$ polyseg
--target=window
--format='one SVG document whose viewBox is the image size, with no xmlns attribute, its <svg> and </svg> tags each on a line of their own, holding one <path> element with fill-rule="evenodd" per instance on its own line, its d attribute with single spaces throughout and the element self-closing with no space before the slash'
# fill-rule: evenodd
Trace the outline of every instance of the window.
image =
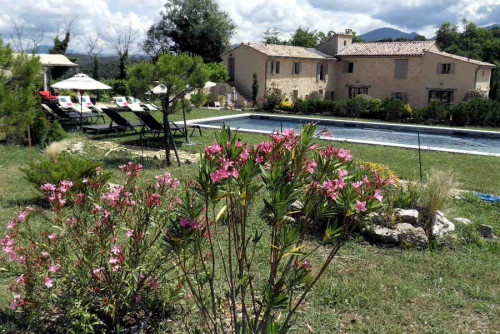
<svg viewBox="0 0 500 334">
<path fill-rule="evenodd" d="M 322 98 L 324 97 L 324 91 L 323 90 L 319 90 L 319 93 Z"/>
<path fill-rule="evenodd" d="M 328 71 L 328 65 L 324 63 L 317 65 L 317 81 L 327 81 Z"/>
<path fill-rule="evenodd" d="M 326 91 L 325 98 L 325 99 L 333 101 L 335 100 L 335 91 Z"/>
<path fill-rule="evenodd" d="M 347 41 L 345 39 L 344 41 L 344 46 L 346 46 L 347 45 Z"/>
<path fill-rule="evenodd" d="M 393 92 L 393 97 L 402 101 L 405 103 L 409 102 L 408 101 L 408 93 L 404 92 L 395 92 L 394 94 Z"/>
<path fill-rule="evenodd" d="M 293 65 L 293 71 L 292 73 L 297 75 L 301 74 L 302 66 L 303 65 L 299 62 L 294 62 Z"/>
<path fill-rule="evenodd" d="M 271 73 L 274 74 L 279 74 L 280 72 L 280 61 L 272 61 L 271 64 Z"/>
<path fill-rule="evenodd" d="M 354 73 L 354 64 L 353 62 L 349 62 L 347 68 L 347 73 Z"/>
<path fill-rule="evenodd" d="M 293 90 L 293 94 L 292 99 L 295 103 L 297 101 L 299 96 L 298 94 L 298 90 Z"/>
<path fill-rule="evenodd" d="M 428 102 L 433 102 L 435 101 L 440 102 L 446 104 L 450 104 L 453 102 L 454 92 L 453 90 L 429 90 L 429 95 Z"/>
<path fill-rule="evenodd" d="M 349 98 L 353 98 L 361 94 L 368 95 L 368 87 L 349 87 Z"/>
<path fill-rule="evenodd" d="M 408 59 L 396 59 L 395 62 L 395 79 L 407 79 L 408 77 L 408 63 L 409 63 Z"/>
<path fill-rule="evenodd" d="M 440 74 L 454 74 L 455 70 L 455 64 L 453 63 L 438 63 L 437 66 L 437 73 Z"/>
</svg>

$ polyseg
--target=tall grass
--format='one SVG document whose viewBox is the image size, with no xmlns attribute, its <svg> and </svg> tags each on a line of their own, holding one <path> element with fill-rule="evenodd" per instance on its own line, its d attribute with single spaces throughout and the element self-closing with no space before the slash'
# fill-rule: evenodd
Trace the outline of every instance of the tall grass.
<svg viewBox="0 0 500 334">
<path fill-rule="evenodd" d="M 442 171 L 434 169 L 431 169 L 427 182 L 423 188 L 422 186 L 422 193 L 420 197 L 420 202 L 419 206 L 423 209 L 425 214 L 429 217 L 435 212 L 439 210 L 441 211 L 445 209 L 449 203 L 455 190 L 459 187 L 459 183 L 455 179 L 454 174 L 450 171 Z"/>
</svg>

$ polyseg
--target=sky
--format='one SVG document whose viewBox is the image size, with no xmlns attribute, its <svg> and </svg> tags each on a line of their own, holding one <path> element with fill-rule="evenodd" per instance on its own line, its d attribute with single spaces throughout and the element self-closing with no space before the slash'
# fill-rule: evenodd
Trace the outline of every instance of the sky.
<svg viewBox="0 0 500 334">
<path fill-rule="evenodd" d="M 325 32 L 331 30 L 339 32 L 349 27 L 360 34 L 382 27 L 392 27 L 408 32 L 416 32 L 430 38 L 434 36 L 437 28 L 445 21 L 459 23 L 464 19 L 471 20 L 482 26 L 500 22 L 500 0 L 347 0 L 216 0 L 222 9 L 227 11 L 237 26 L 236 32 L 232 39 L 232 43 L 260 41 L 266 28 L 276 28 L 284 32 L 285 37 L 299 26 Z M 131 26 L 137 41 L 134 45 L 135 53 L 140 51 L 140 43 L 145 37 L 147 29 L 160 19 L 160 14 L 165 0 L 0 0 L 0 37 L 8 42 L 13 30 L 13 21 L 22 27 L 26 45 L 30 36 L 43 32 L 44 39 L 41 44 L 52 44 L 53 38 L 62 31 L 69 21 L 76 18 L 72 28 L 73 36 L 69 51 L 83 51 L 83 36 L 95 36 L 97 30 L 104 34 Z M 103 53 L 112 53 L 111 49 L 103 43 Z"/>
</svg>

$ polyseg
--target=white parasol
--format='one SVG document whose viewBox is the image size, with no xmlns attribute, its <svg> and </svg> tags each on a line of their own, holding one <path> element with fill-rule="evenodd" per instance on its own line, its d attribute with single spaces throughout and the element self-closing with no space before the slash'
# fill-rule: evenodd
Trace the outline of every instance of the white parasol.
<svg viewBox="0 0 500 334">
<path fill-rule="evenodd" d="M 80 73 L 70 78 L 51 85 L 52 88 L 59 89 L 68 89 L 77 90 L 80 92 L 80 96 L 83 96 L 83 91 L 94 90 L 107 90 L 112 89 L 111 87 L 91 78 L 84 74 Z M 81 127 L 83 130 L 83 106 L 80 102 L 81 110 Z"/>
</svg>

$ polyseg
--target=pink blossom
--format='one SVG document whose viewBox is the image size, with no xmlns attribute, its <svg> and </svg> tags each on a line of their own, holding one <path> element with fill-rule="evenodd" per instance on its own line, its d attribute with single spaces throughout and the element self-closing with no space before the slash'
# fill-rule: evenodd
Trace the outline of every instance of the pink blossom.
<svg viewBox="0 0 500 334">
<path fill-rule="evenodd" d="M 375 198 L 381 202 L 382 202 L 383 198 L 382 191 L 378 189 L 376 189 L 373 197 Z"/>
<path fill-rule="evenodd" d="M 19 213 L 18 217 L 18 221 L 20 222 L 25 220 L 27 216 L 27 211 L 25 210 L 21 210 Z"/>
<path fill-rule="evenodd" d="M 256 155 L 255 161 L 258 163 L 262 163 L 264 161 L 264 157 L 260 156 L 261 155 Z"/>
<path fill-rule="evenodd" d="M 154 289 L 157 288 L 158 288 L 158 283 L 153 277 L 149 277 L 151 278 L 148 278 L 147 283 L 148 286 Z"/>
<path fill-rule="evenodd" d="M 129 229 L 129 230 L 126 231 L 126 236 L 129 237 L 133 237 L 135 232 L 134 231 Z"/>
<path fill-rule="evenodd" d="M 129 162 L 125 165 L 118 166 L 120 167 L 118 168 L 128 176 L 132 176 L 137 177 L 139 176 L 141 171 L 142 171 L 142 165 L 140 164 L 134 164 L 133 162 Z"/>
<path fill-rule="evenodd" d="M 49 240 L 53 241 L 57 236 L 57 235 L 53 233 L 48 236 Z"/>
<path fill-rule="evenodd" d="M 87 178 L 83 178 L 82 183 L 86 184 L 87 182 L 88 184 L 88 179 Z"/>
<path fill-rule="evenodd" d="M 166 172 L 164 174 L 155 176 L 157 182 L 155 186 L 156 188 L 160 188 L 164 186 L 168 188 L 174 188 L 178 186 L 179 184 L 179 180 L 175 178 L 172 177 L 170 173 Z"/>
<path fill-rule="evenodd" d="M 190 223 L 190 220 L 184 217 L 183 219 L 182 217 L 179 223 L 182 227 L 186 227 L 190 225 L 191 221 Z"/>
<path fill-rule="evenodd" d="M 60 270 L 60 266 L 55 264 L 53 264 L 49 266 L 48 271 L 52 273 L 55 273 Z"/>
<path fill-rule="evenodd" d="M 115 255 L 120 255 L 122 253 L 122 249 L 121 245 L 117 244 L 114 244 L 111 250 L 111 253 Z"/>
<path fill-rule="evenodd" d="M 15 294 L 13 298 L 13 300 L 11 304 L 10 305 L 10 309 L 14 310 L 18 308 L 20 306 L 24 304 L 24 299 L 21 298 L 20 294 Z"/>
<path fill-rule="evenodd" d="M 120 258 L 116 257 L 110 257 L 109 262 L 110 264 L 115 265 L 119 263 L 120 263 Z"/>
<path fill-rule="evenodd" d="M 68 190 L 73 186 L 73 182 L 71 181 L 64 180 L 62 181 L 61 181 L 59 185 L 60 185 L 59 190 L 60 191 L 63 193 L 67 192 L 67 190 Z"/>
<path fill-rule="evenodd" d="M 102 175 L 102 168 L 101 167 L 97 167 L 95 168 L 96 174 L 97 175 Z"/>
<path fill-rule="evenodd" d="M 49 256 L 49 253 L 48 252 L 44 250 L 44 251 L 41 252 L 41 256 L 45 258 Z"/>
<path fill-rule="evenodd" d="M 334 182 L 336 188 L 343 189 L 347 184 L 345 180 L 341 178 L 337 179 L 335 179 Z"/>
<path fill-rule="evenodd" d="M 47 276 L 44 280 L 44 284 L 45 284 L 48 289 L 49 287 L 49 289 L 53 287 L 54 283 L 53 284 L 53 279 Z"/>
<path fill-rule="evenodd" d="M 337 169 L 338 174 L 339 178 L 343 178 L 347 176 L 348 175 L 348 171 L 344 169 Z"/>
<path fill-rule="evenodd" d="M 194 219 L 191 223 L 191 227 L 196 230 L 200 228 L 200 223 L 195 220 Z"/>
<path fill-rule="evenodd" d="M 112 272 L 118 272 L 120 270 L 121 266 L 120 265 L 116 265 L 112 267 Z"/>
<path fill-rule="evenodd" d="M 24 275 L 25 274 L 22 274 L 16 278 L 16 283 L 19 284 L 25 285 L 27 280 L 26 279 Z"/>
<path fill-rule="evenodd" d="M 160 195 L 158 194 L 151 194 L 146 200 L 146 205 L 150 207 L 159 206 L 160 204 Z"/>
<path fill-rule="evenodd" d="M 307 259 L 305 259 L 302 264 L 302 267 L 306 269 L 308 269 L 312 267 L 309 260 Z"/>
<path fill-rule="evenodd" d="M 50 183 L 45 183 L 47 184 L 42 185 L 40 189 L 43 191 L 52 192 L 54 192 L 56 190 L 56 186 Z"/>
<path fill-rule="evenodd" d="M 317 164 L 315 160 L 314 159 L 312 160 L 307 160 L 304 164 L 302 168 L 303 171 L 312 174 L 314 173 L 314 170 L 317 166 Z"/>
<path fill-rule="evenodd" d="M 317 144 L 314 144 L 309 147 L 312 151 L 313 150 L 315 149 L 319 146 Z"/>
<path fill-rule="evenodd" d="M 366 206 L 366 201 L 362 201 L 356 200 L 356 206 L 355 204 L 356 210 L 359 210 L 357 211 L 362 212 L 367 211 Z"/>
<path fill-rule="evenodd" d="M 266 142 L 262 142 L 258 145 L 258 149 L 261 151 L 262 151 L 267 154 L 271 152 L 273 148 L 273 144 L 269 141 L 264 141 Z"/>
<path fill-rule="evenodd" d="M 213 143 L 212 145 L 208 146 L 205 147 L 205 151 L 210 155 L 214 155 L 222 151 L 222 146 L 217 143 Z"/>
<path fill-rule="evenodd" d="M 387 180 L 387 183 L 390 185 L 394 185 L 395 183 L 394 176 L 391 174 Z"/>
<path fill-rule="evenodd" d="M 362 181 L 356 181 L 358 182 L 351 183 L 351 186 L 356 189 L 359 189 L 363 183 Z"/>
<path fill-rule="evenodd" d="M 6 225 L 6 229 L 11 229 L 15 227 L 16 225 L 15 219 L 14 221 L 13 219 L 9 221 Z"/>
</svg>

